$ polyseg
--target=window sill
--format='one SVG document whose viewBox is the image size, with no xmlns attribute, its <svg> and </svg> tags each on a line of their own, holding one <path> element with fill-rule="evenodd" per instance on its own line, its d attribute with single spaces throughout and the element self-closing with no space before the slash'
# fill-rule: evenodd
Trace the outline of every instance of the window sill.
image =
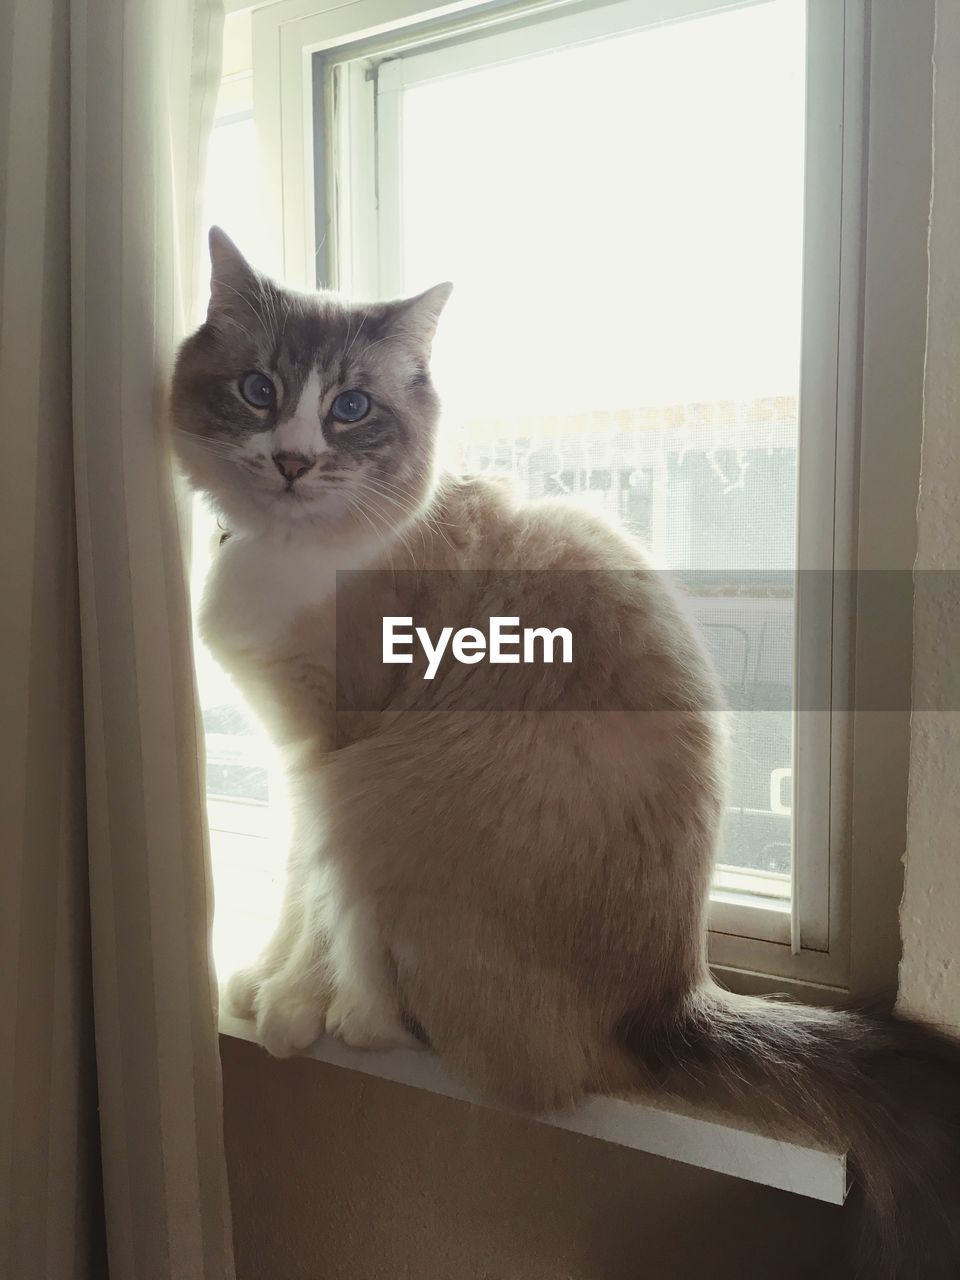
<svg viewBox="0 0 960 1280">
<path fill-rule="evenodd" d="M 712 1109 L 687 1107 L 675 1100 L 630 1100 L 595 1097 L 568 1113 L 537 1118 L 541 1122 L 630 1148 L 839 1205 L 844 1202 L 848 1188 L 846 1152 L 811 1145 L 810 1139 L 783 1131 L 762 1130 L 746 1116 Z M 412 1050 L 373 1052 L 350 1049 L 331 1037 L 324 1037 L 304 1055 L 329 1064 L 478 1105 L 490 1106 L 452 1080 L 433 1054 Z M 251 1023 L 220 1013 L 220 1034 L 258 1043 Z"/>
</svg>

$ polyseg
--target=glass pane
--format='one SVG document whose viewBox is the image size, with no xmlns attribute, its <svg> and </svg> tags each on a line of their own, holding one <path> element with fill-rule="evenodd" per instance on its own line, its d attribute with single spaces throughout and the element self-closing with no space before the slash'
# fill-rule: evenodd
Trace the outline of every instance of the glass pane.
<svg viewBox="0 0 960 1280">
<path fill-rule="evenodd" d="M 803 0 L 773 1 L 568 47 L 414 85 L 401 92 L 401 230 L 397 274 L 404 293 L 450 278 L 457 285 L 436 344 L 435 377 L 444 400 L 448 447 L 460 468 L 513 474 L 528 495 L 560 494 L 619 519 L 647 544 L 656 565 L 683 572 L 735 710 L 735 761 L 722 862 L 771 874 L 735 877 L 740 891 L 787 896 L 791 853 L 791 726 L 798 402 L 800 348 L 805 76 Z"/>
<path fill-rule="evenodd" d="M 266 737 L 246 707 L 241 694 L 209 654 L 198 634 L 193 638 L 207 761 L 207 805 L 217 906 L 212 947 L 218 974 L 223 978 L 254 957 L 268 939 L 278 909 L 284 861 L 285 809 L 278 801 L 277 772 Z M 263 259 L 262 215 L 256 185 L 249 182 L 255 147 L 251 78 L 236 74 L 224 82 L 218 104 L 218 117 L 211 135 L 203 200 L 203 235 L 196 303 L 197 323 L 203 318 L 208 298 L 206 231 L 211 224 L 222 225 L 254 263 Z M 200 499 L 193 502 L 191 587 L 194 601 L 199 602 L 211 557 L 217 547 L 221 531 Z M 244 50 L 233 19 L 246 15 L 227 16 L 227 46 L 242 63 Z"/>
</svg>

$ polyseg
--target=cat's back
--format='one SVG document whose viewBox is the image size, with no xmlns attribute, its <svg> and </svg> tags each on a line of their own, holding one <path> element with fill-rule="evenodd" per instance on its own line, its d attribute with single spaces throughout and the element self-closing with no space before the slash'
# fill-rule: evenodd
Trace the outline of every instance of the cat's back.
<svg viewBox="0 0 960 1280">
<path fill-rule="evenodd" d="M 624 705 L 721 710 L 724 703 L 715 672 L 672 576 L 655 568 L 640 542 L 610 520 L 566 499 L 549 497 L 523 502 L 509 483 L 482 478 L 457 481 L 444 496 L 444 519 L 460 535 L 458 567 L 467 571 L 463 587 L 453 591 L 466 597 L 475 595 L 481 583 L 485 610 L 522 618 L 538 609 L 537 622 L 567 623 L 573 631 L 578 655 L 575 677 L 585 682 L 580 701 L 609 705 L 613 687 Z"/>
<path fill-rule="evenodd" d="M 611 521 L 586 509 L 574 500 L 561 497 L 543 497 L 523 502 L 510 479 L 497 477 L 473 476 L 448 480 L 439 491 L 437 528 L 452 529 L 460 567 L 472 569 L 618 571 L 650 569 L 650 561 L 640 544 Z"/>
</svg>

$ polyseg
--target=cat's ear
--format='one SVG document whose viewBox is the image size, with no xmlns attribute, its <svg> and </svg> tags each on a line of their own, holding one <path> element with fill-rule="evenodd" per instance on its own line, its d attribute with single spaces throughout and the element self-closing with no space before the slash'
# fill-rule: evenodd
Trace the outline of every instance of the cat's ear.
<svg viewBox="0 0 960 1280">
<path fill-rule="evenodd" d="M 432 344 L 441 314 L 453 290 L 453 283 L 446 282 L 437 285 L 412 298 L 392 304 L 394 322 L 397 329 L 414 340 L 417 345 L 428 352 Z"/>
<path fill-rule="evenodd" d="M 212 226 L 209 232 L 209 248 L 211 264 L 210 296 L 207 315 L 208 321 L 216 312 L 225 310 L 235 303 L 238 296 L 244 296 L 256 288 L 256 273 L 233 242 L 220 227 Z"/>
</svg>

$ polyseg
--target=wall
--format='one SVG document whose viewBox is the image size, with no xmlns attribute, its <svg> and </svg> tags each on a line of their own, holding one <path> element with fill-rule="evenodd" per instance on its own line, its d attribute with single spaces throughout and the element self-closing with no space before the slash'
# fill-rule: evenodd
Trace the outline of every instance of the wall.
<svg viewBox="0 0 960 1280">
<path fill-rule="evenodd" d="M 239 1280 L 644 1280 L 675 1280 L 709 1271 L 712 1280 L 841 1279 L 827 1264 L 848 1211 L 306 1060 L 277 1061 L 247 1042 L 223 1038 L 225 1123 Z"/>
<path fill-rule="evenodd" d="M 912 730 L 905 890 L 901 916 L 903 951 L 900 986 L 902 1007 L 960 1029 L 960 701 L 957 696 L 960 643 L 960 302 L 960 128 L 960 7 L 955 0 L 939 0 L 937 11 L 934 117 L 934 187 L 931 215 L 928 332 L 924 395 L 924 425 L 918 517 L 918 566 L 914 628 L 914 688 Z"/>
</svg>

